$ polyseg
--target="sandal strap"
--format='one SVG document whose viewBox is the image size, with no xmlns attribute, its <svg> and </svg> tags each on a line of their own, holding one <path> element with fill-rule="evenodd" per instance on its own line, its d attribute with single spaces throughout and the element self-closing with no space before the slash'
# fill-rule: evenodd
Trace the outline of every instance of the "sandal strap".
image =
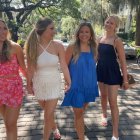
<svg viewBox="0 0 140 140">
<path fill-rule="evenodd" d="M 108 124 L 108 118 L 106 116 L 106 118 L 102 116 L 101 125 L 103 126 L 107 126 Z"/>
<path fill-rule="evenodd" d="M 102 117 L 102 121 L 103 123 L 107 123 L 108 122 L 108 118 Z"/>
<path fill-rule="evenodd" d="M 60 133 L 58 129 L 55 129 L 53 132 L 54 138 L 58 139 L 62 138 L 61 137 Z"/>
</svg>

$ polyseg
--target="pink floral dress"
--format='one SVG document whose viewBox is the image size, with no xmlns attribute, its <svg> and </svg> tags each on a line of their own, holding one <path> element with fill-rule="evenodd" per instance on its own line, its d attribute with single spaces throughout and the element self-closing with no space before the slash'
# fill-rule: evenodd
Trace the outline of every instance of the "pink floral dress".
<svg viewBox="0 0 140 140">
<path fill-rule="evenodd" d="M 3 103 L 4 104 L 10 107 L 17 107 L 21 105 L 23 97 L 23 89 L 22 80 L 19 74 L 19 66 L 16 55 L 14 54 L 11 58 L 11 60 L 5 63 L 0 63 L 0 107 Z"/>
</svg>

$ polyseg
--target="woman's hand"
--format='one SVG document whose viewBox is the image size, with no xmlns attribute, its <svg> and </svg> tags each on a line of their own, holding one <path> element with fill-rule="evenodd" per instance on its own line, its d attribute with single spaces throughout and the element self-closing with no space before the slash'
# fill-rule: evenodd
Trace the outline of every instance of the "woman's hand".
<svg viewBox="0 0 140 140">
<path fill-rule="evenodd" d="M 33 89 L 32 84 L 27 84 L 27 90 L 28 94 L 33 95 L 34 95 L 34 93 Z"/>
<path fill-rule="evenodd" d="M 122 86 L 123 89 L 126 90 L 129 88 L 129 83 L 128 82 L 124 82 Z"/>
<path fill-rule="evenodd" d="M 70 89 L 71 85 L 72 84 L 65 83 L 65 92 L 66 92 Z"/>
</svg>

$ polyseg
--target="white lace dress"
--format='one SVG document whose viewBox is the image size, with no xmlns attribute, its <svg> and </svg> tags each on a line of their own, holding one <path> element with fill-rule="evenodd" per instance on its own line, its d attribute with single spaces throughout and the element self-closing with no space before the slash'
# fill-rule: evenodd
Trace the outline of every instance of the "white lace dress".
<svg viewBox="0 0 140 140">
<path fill-rule="evenodd" d="M 44 50 L 38 58 L 37 63 L 37 70 L 34 75 L 33 80 L 33 88 L 35 96 L 38 100 L 47 100 L 56 99 L 60 97 L 62 97 L 62 90 L 61 77 L 58 65 L 59 59 L 57 55 L 51 54 L 48 51 L 47 53 L 47 49 L 45 49 L 41 48 Z"/>
</svg>

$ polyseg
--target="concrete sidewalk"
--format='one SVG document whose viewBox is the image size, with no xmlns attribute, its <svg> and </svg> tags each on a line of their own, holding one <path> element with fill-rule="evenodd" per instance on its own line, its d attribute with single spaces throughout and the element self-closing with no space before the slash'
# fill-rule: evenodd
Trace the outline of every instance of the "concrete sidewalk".
<svg viewBox="0 0 140 140">
<path fill-rule="evenodd" d="M 137 84 L 136 86 L 129 90 L 125 91 L 121 90 L 119 91 L 118 102 L 120 113 L 120 121 L 119 130 L 120 140 L 140 140 L 140 84 Z M 42 140 L 43 128 L 43 112 L 39 106 L 37 102 L 33 96 L 26 96 L 24 99 L 23 105 L 21 109 L 19 118 L 18 123 L 18 139 L 21 140 Z M 99 100 L 95 103 L 91 103 L 85 113 L 85 120 L 86 136 L 86 140 L 110 140 L 112 135 L 112 126 L 111 122 L 110 111 L 108 111 L 109 117 L 109 123 L 108 127 L 103 127 L 100 125 L 101 119 L 101 109 L 100 100 Z M 62 135 L 62 140 L 76 140 L 77 138 L 73 123 L 73 113 L 71 108 L 65 108 L 60 106 L 61 102 L 61 100 L 59 100 L 58 105 L 56 111 L 56 120 L 58 124 L 59 129 Z M 5 135 L 5 130 L 3 122 L 3 121 L 0 117 L 0 140 L 5 140 L 6 134 Z M 137 81 L 139 82 L 140 78 L 139 72 L 134 74 Z"/>
</svg>

